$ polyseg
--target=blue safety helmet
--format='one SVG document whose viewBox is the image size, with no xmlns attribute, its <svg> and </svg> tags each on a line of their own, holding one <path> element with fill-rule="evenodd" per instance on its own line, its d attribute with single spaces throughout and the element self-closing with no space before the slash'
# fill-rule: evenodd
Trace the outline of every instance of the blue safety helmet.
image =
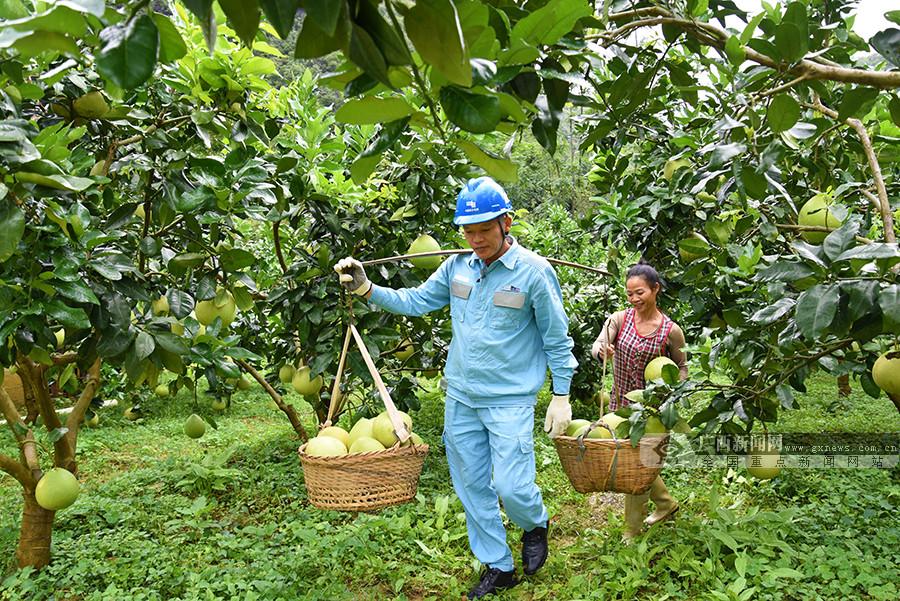
<svg viewBox="0 0 900 601">
<path fill-rule="evenodd" d="M 480 223 L 494 219 L 512 211 L 512 206 L 503 188 L 490 177 L 481 177 L 468 180 L 458 195 L 456 208 L 453 223 L 458 226 Z"/>
</svg>

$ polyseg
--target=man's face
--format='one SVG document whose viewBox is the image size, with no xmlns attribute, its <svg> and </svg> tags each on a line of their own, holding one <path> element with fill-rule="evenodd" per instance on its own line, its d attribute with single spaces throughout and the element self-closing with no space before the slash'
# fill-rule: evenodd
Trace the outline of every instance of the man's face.
<svg viewBox="0 0 900 601">
<path fill-rule="evenodd" d="M 466 241 L 480 259 L 485 260 L 492 258 L 497 254 L 501 247 L 504 237 L 503 232 L 507 230 L 511 225 L 512 218 L 507 215 L 503 217 L 503 231 L 501 230 L 500 222 L 496 219 L 485 222 L 463 226 L 463 231 Z"/>
</svg>

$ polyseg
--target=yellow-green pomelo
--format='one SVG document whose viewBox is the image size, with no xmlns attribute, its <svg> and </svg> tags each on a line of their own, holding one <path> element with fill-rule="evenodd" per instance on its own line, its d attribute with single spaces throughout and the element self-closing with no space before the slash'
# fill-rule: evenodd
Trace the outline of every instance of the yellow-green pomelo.
<svg viewBox="0 0 900 601">
<path fill-rule="evenodd" d="M 179 322 L 174 322 L 170 325 L 170 329 L 172 333 L 178 336 L 183 336 L 185 331 L 184 325 Z"/>
<path fill-rule="evenodd" d="M 400 349 L 395 353 L 395 357 L 402 361 L 408 360 L 407 359 L 412 356 L 415 350 L 410 340 L 407 338 L 403 340 L 400 346 Z"/>
<path fill-rule="evenodd" d="M 286 364 L 280 368 L 278 375 L 281 382 L 286 384 L 291 383 L 294 376 L 295 369 L 291 364 Z"/>
<path fill-rule="evenodd" d="M 346 448 L 350 446 L 350 437 L 347 431 L 337 426 L 330 426 L 325 428 L 324 428 L 318 433 L 317 437 L 326 436 L 336 438 L 342 442 Z"/>
<path fill-rule="evenodd" d="M 159 384 L 155 389 L 155 393 L 158 397 L 162 398 L 166 398 L 170 396 L 170 390 L 168 384 Z"/>
<path fill-rule="evenodd" d="M 206 423 L 198 414 L 192 414 L 186 421 L 184 425 L 184 433 L 191 438 L 196 439 L 201 437 L 205 434 L 206 428 Z"/>
<path fill-rule="evenodd" d="M 829 209 L 830 203 L 830 196 L 823 194 L 817 194 L 803 205 L 798 216 L 798 223 L 803 226 L 817 226 L 835 229 L 842 225 L 842 221 L 837 218 Z M 804 231 L 800 234 L 806 241 L 812 244 L 821 244 L 829 232 L 809 231 Z"/>
<path fill-rule="evenodd" d="M 661 420 L 655 416 L 650 416 L 647 421 L 645 428 L 644 435 L 662 435 L 668 432 Z"/>
<path fill-rule="evenodd" d="M 102 94 L 98 91 L 91 91 L 74 100 L 73 107 L 78 115 L 87 119 L 95 119 L 103 116 L 109 111 L 109 106 Z"/>
<path fill-rule="evenodd" d="M 151 309 L 153 314 L 159 316 L 168 314 L 170 309 L 168 301 L 166 296 L 162 295 L 151 303 Z"/>
<path fill-rule="evenodd" d="M 356 453 L 378 451 L 382 451 L 386 448 L 377 440 L 370 437 L 359 437 L 350 445 L 349 450 L 350 453 Z"/>
<path fill-rule="evenodd" d="M 887 393 L 893 395 L 900 395 L 900 352 L 891 352 L 881 355 L 875 362 L 872 369 L 872 377 L 877 386 Z"/>
<path fill-rule="evenodd" d="M 364 437 L 373 438 L 373 420 L 368 418 L 360 418 L 352 427 L 349 433 L 350 446 L 358 439 Z"/>
<path fill-rule="evenodd" d="M 381 413 L 373 420 L 372 429 L 374 438 L 380 442 L 387 448 L 392 446 L 399 440 L 394 431 L 393 425 L 386 411 Z M 406 412 L 399 411 L 402 420 L 410 431 L 412 431 L 412 421 L 410 416 Z"/>
<path fill-rule="evenodd" d="M 35 496 L 39 505 L 45 509 L 52 511 L 61 510 L 71 505 L 78 497 L 80 490 L 80 484 L 73 474 L 64 468 L 54 467 L 46 472 L 38 482 L 35 491 Z"/>
<path fill-rule="evenodd" d="M 570 422 L 565 432 L 565 436 L 575 436 L 578 431 L 591 423 L 589 420 L 581 419 L 575 419 Z"/>
<path fill-rule="evenodd" d="M 293 387 L 297 393 L 306 396 L 314 395 L 318 394 L 322 387 L 324 382 L 321 373 L 311 380 L 310 377 L 310 368 L 307 366 L 302 366 L 296 370 L 291 381 Z"/>
<path fill-rule="evenodd" d="M 690 161 L 684 158 L 680 158 L 678 159 L 670 159 L 666 161 L 663 171 L 663 177 L 668 181 L 670 181 L 676 172 L 680 169 L 690 167 L 691 165 Z"/>
<path fill-rule="evenodd" d="M 423 439 L 416 433 L 410 431 L 410 437 L 403 443 L 401 443 L 401 446 L 406 447 L 413 445 L 420 445 L 424 444 Z"/>
<path fill-rule="evenodd" d="M 703 235 L 697 232 L 692 232 L 689 237 L 678 242 L 679 254 L 681 260 L 685 263 L 689 263 L 695 260 L 708 256 L 709 252 L 709 243 Z"/>
<path fill-rule="evenodd" d="M 130 421 L 134 421 L 140 418 L 140 412 L 133 407 L 129 407 L 123 411 L 123 417 Z"/>
<path fill-rule="evenodd" d="M 440 251 L 441 247 L 435 239 L 427 234 L 421 234 L 410 246 L 406 252 L 409 254 Z M 439 255 L 432 257 L 424 257 L 409 259 L 414 266 L 424 269 L 433 270 L 440 266 L 442 259 Z"/>
<path fill-rule="evenodd" d="M 339 456 L 347 454 L 347 447 L 339 439 L 329 436 L 318 436 L 309 440 L 305 447 L 304 452 L 309 455 L 322 457 L 327 456 Z"/>
<path fill-rule="evenodd" d="M 664 366 L 669 364 L 677 366 L 675 362 L 669 358 L 664 356 L 660 356 L 653 359 L 646 365 L 644 373 L 645 381 L 653 381 L 651 380 L 661 379 L 662 375 L 662 370 Z"/>
<path fill-rule="evenodd" d="M 626 422 L 626 418 L 619 416 L 612 412 L 610 412 L 602 417 L 602 421 L 610 428 L 615 431 L 621 423 Z M 612 432 L 602 424 L 589 433 L 587 438 L 594 439 L 609 439 L 613 438 Z M 616 437 L 621 438 L 617 433 Z"/>
<path fill-rule="evenodd" d="M 99 414 L 94 412 L 88 417 L 87 415 L 85 418 L 85 424 L 89 427 L 94 427 L 98 426 L 100 421 Z"/>
<path fill-rule="evenodd" d="M 226 290 L 219 290 L 215 298 L 197 303 L 195 309 L 195 313 L 198 321 L 204 325 L 210 325 L 217 317 L 221 318 L 223 326 L 227 326 L 231 324 L 236 314 L 237 306 L 231 293 Z"/>
<path fill-rule="evenodd" d="M 250 389 L 252 384 L 249 379 L 242 375 L 237 382 L 237 388 L 241 390 L 246 390 Z"/>
<path fill-rule="evenodd" d="M 225 399 L 215 398 L 211 404 L 211 408 L 216 411 L 224 411 L 227 407 L 227 403 Z"/>
<path fill-rule="evenodd" d="M 777 465 L 780 456 L 779 454 L 753 454 L 747 456 L 745 460 L 747 469 L 750 474 L 759 479 L 765 480 L 773 478 L 779 474 L 782 468 Z"/>
</svg>

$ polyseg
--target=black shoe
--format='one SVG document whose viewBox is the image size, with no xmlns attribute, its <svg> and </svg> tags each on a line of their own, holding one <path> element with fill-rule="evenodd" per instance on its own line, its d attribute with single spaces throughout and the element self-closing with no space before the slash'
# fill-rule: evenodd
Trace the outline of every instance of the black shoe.
<svg viewBox="0 0 900 601">
<path fill-rule="evenodd" d="M 527 575 L 533 575 L 543 566 L 548 556 L 548 542 L 547 538 L 548 528 L 546 527 L 538 527 L 530 531 L 524 533 L 522 540 L 522 560 L 524 573 Z"/>
<path fill-rule="evenodd" d="M 487 568 L 482 574 L 480 581 L 468 594 L 467 599 L 478 599 L 490 594 L 516 586 L 518 583 L 515 576 L 515 571 L 502 571 L 496 568 Z"/>
</svg>

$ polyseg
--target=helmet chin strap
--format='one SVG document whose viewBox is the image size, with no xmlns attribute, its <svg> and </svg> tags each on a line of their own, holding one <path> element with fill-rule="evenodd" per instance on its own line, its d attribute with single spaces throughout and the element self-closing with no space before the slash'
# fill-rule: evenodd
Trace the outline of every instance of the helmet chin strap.
<svg viewBox="0 0 900 601">
<path fill-rule="evenodd" d="M 505 218 L 505 213 L 497 218 L 498 225 L 500 229 L 501 233 L 501 237 L 498 249 L 491 257 L 485 260 L 485 264 L 489 264 L 496 260 L 502 254 L 506 240 L 506 236 L 507 236 L 509 232 L 504 230 L 503 222 Z"/>
</svg>

